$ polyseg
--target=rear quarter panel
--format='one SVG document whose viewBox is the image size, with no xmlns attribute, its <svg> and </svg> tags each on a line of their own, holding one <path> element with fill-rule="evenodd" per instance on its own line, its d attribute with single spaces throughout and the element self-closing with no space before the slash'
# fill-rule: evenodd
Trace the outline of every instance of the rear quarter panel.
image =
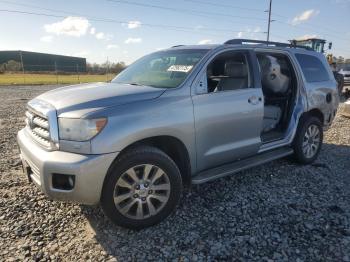
<svg viewBox="0 0 350 262">
<path fill-rule="evenodd" d="M 307 81 L 300 65 L 297 60 L 295 56 L 294 57 L 296 64 L 302 78 L 302 85 L 306 95 L 307 108 L 306 111 L 317 109 L 321 111 L 324 117 L 324 122 L 323 124 L 325 128 L 328 128 L 331 124 L 335 116 L 338 107 L 339 101 L 339 97 L 337 87 L 337 83 L 332 72 L 330 67 L 324 55 L 320 53 L 297 49 L 292 53 L 297 54 L 302 54 L 314 56 L 318 58 L 322 63 L 328 74 L 329 81 L 309 82 Z M 331 98 L 329 101 L 329 97 Z"/>
</svg>

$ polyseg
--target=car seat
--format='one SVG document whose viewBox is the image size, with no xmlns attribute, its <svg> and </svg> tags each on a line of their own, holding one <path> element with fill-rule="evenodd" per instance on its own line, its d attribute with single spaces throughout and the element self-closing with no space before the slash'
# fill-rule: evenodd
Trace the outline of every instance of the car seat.
<svg viewBox="0 0 350 262">
<path fill-rule="evenodd" d="M 225 76 L 221 78 L 219 84 L 218 82 L 217 91 L 223 91 L 240 89 L 249 87 L 248 86 L 248 76 L 247 65 L 240 62 L 232 61 L 227 61 L 225 64 L 224 70 L 224 74 Z"/>
<path fill-rule="evenodd" d="M 273 96 L 271 97 L 282 96 L 288 92 L 290 84 L 290 78 L 281 72 L 281 67 L 276 58 L 272 56 L 267 55 L 262 59 L 260 64 L 261 68 L 262 86 L 263 92 L 265 96 Z"/>
<path fill-rule="evenodd" d="M 281 119 L 282 113 L 281 107 L 285 102 L 287 95 L 290 90 L 290 78 L 281 72 L 281 67 L 276 58 L 272 56 L 267 55 L 267 56 L 260 57 L 259 61 L 261 69 L 262 87 L 263 92 L 265 97 L 264 114 L 263 124 L 262 131 L 267 132 L 277 127 L 277 126 Z M 282 104 L 280 107 L 279 104 Z"/>
</svg>

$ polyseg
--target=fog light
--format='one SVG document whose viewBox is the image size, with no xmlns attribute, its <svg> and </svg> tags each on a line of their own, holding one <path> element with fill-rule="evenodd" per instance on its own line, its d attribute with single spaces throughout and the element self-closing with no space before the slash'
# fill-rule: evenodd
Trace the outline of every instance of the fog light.
<svg viewBox="0 0 350 262">
<path fill-rule="evenodd" d="M 74 175 L 62 174 L 52 174 L 52 187 L 56 189 L 63 190 L 71 190 L 74 188 L 75 184 L 75 177 Z"/>
</svg>

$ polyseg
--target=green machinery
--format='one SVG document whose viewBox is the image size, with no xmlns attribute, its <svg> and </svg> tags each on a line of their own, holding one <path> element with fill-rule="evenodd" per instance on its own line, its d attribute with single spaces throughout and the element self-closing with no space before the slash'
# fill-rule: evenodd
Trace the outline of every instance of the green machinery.
<svg viewBox="0 0 350 262">
<path fill-rule="evenodd" d="M 297 46 L 304 46 L 317 52 L 325 54 L 326 57 L 329 64 L 330 65 L 333 72 L 335 78 L 338 84 L 338 89 L 340 94 L 341 94 L 343 89 L 344 83 L 344 79 L 343 75 L 338 73 L 337 70 L 336 62 L 333 56 L 333 54 L 326 52 L 327 51 L 331 50 L 332 46 L 332 42 L 328 42 L 328 49 L 326 51 L 325 49 L 326 40 L 317 38 L 305 38 L 307 39 L 294 40 L 290 40 L 291 44 Z"/>
</svg>

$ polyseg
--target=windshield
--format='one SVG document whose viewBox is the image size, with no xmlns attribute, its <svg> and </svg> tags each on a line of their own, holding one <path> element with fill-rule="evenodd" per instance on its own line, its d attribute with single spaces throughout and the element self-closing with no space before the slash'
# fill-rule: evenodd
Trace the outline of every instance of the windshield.
<svg viewBox="0 0 350 262">
<path fill-rule="evenodd" d="M 185 50 L 170 50 L 153 53 L 142 58 L 133 63 L 111 81 L 115 83 L 123 83 L 135 85 L 146 85 L 154 87 L 169 88 L 174 88 L 180 85 L 198 62 L 209 50 L 205 49 L 187 49 Z"/>
</svg>

